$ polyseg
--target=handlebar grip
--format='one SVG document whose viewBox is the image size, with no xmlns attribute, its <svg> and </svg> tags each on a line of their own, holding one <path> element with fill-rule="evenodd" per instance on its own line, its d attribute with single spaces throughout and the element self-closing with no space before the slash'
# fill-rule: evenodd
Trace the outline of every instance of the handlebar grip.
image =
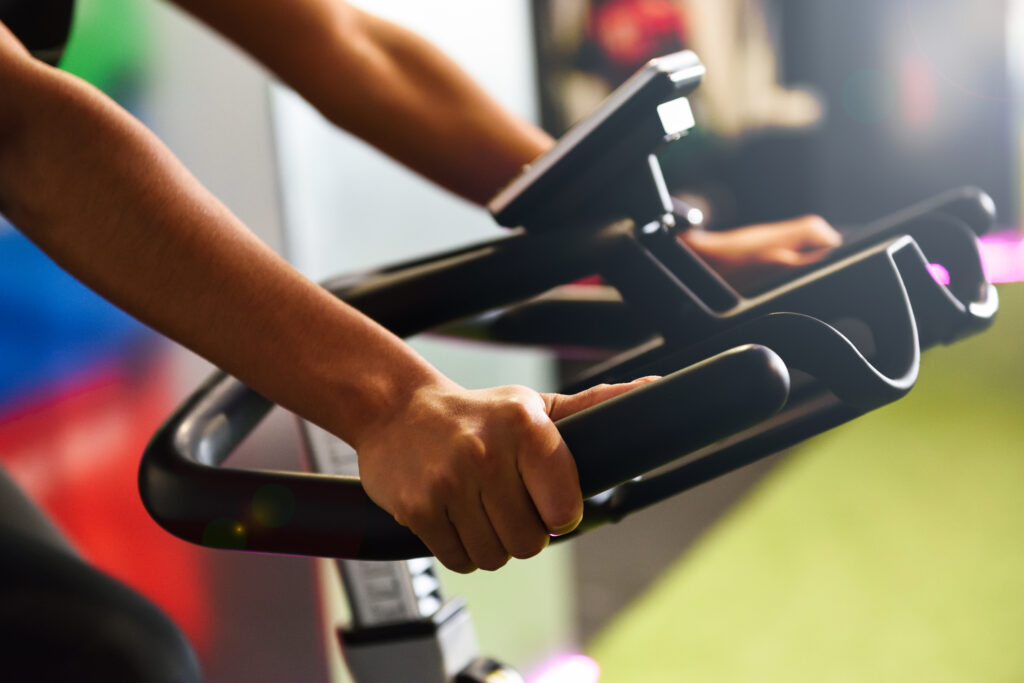
<svg viewBox="0 0 1024 683">
<path fill-rule="evenodd" d="M 835 251 L 842 254 L 853 253 L 869 245 L 910 233 L 918 242 L 929 234 L 929 217 L 946 216 L 960 221 L 976 236 L 982 236 L 992 228 L 996 219 L 996 205 L 987 193 L 975 187 L 960 187 L 942 193 L 872 222 L 852 232 L 844 241 L 844 245 Z"/>
<path fill-rule="evenodd" d="M 220 372 L 200 388 L 157 432 L 144 454 L 138 480 L 143 501 L 153 518 L 173 535 L 200 545 L 277 553 L 373 560 L 405 559 L 429 554 L 418 538 L 370 501 L 357 478 L 307 473 L 242 470 L 218 467 L 272 407 L 266 399 Z M 576 458 L 584 495 L 590 496 L 772 416 L 786 403 L 790 375 L 778 355 L 763 346 L 736 348 L 556 423 Z"/>
<path fill-rule="evenodd" d="M 762 292 L 779 287 L 800 277 L 821 270 L 830 265 L 867 250 L 876 245 L 907 235 L 922 245 L 935 241 L 935 232 L 944 232 L 943 226 L 948 225 L 951 220 L 960 223 L 971 239 L 982 236 L 992 229 L 996 219 L 996 206 L 991 196 L 976 187 L 960 187 L 945 192 L 844 233 L 843 244 L 832 250 L 826 258 L 819 262 L 793 269 L 763 282 L 758 289 Z M 962 239 L 955 242 L 958 246 L 964 243 Z"/>
<path fill-rule="evenodd" d="M 748 345 L 726 351 L 667 376 L 660 380 L 560 420 L 556 423 L 565 442 L 576 458 L 583 496 L 589 498 L 769 418 L 783 407 L 788 397 L 789 373 L 781 358 L 767 347 Z"/>
</svg>

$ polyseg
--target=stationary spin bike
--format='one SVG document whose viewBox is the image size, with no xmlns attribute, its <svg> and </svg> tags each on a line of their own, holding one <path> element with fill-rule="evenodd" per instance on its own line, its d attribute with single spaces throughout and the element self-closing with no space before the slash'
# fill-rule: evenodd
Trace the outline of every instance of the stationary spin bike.
<svg viewBox="0 0 1024 683">
<path fill-rule="evenodd" d="M 978 332 L 990 324 L 998 307 L 997 294 L 982 273 L 976 239 L 993 223 L 994 207 L 985 193 L 970 188 L 949 192 L 863 227 L 819 264 L 791 272 L 756 295 L 740 295 L 676 238 L 688 225 L 687 211 L 669 193 L 655 152 L 695 126 L 688 99 L 706 72 L 692 51 L 652 60 L 493 199 L 488 207 L 499 225 L 518 228 L 505 238 L 367 273 L 342 276 L 323 283 L 328 290 L 403 337 L 440 328 L 491 340 L 544 345 L 612 349 L 566 389 L 654 374 L 663 379 L 556 423 L 576 460 L 586 503 L 583 524 L 559 543 L 753 462 L 898 399 L 914 387 L 922 350 Z M 352 618 L 328 637 L 340 638 L 354 680 L 465 683 L 522 680 L 510 668 L 478 654 L 468 610 L 462 601 L 443 596 L 428 551 L 418 538 L 371 502 L 361 486 L 351 450 L 319 430 L 302 426 L 312 472 L 250 471 L 224 466 L 228 456 L 274 405 L 224 372 L 210 377 L 157 432 L 143 456 L 138 482 L 147 510 L 168 532 L 208 547 L 336 558 Z M 615 291 L 611 297 L 579 297 L 556 287 L 597 273 Z M 928 268 L 940 262 L 951 276 L 948 285 L 936 282 Z"/>
</svg>

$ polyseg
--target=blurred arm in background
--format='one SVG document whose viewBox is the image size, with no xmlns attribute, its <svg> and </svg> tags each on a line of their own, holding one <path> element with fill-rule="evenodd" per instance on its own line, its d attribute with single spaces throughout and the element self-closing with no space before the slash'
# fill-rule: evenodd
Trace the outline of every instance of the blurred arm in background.
<svg viewBox="0 0 1024 683">
<path fill-rule="evenodd" d="M 503 108 L 443 53 L 415 33 L 338 0 L 296 0 L 286 3 L 270 0 L 174 0 L 181 6 L 237 43 L 313 104 L 326 118 L 451 191 L 478 204 L 484 204 L 523 168 L 555 143 L 547 133 Z M 837 232 L 818 216 L 715 233 L 691 231 L 682 240 L 740 289 L 748 288 L 785 267 L 815 262 L 841 241 Z"/>
</svg>

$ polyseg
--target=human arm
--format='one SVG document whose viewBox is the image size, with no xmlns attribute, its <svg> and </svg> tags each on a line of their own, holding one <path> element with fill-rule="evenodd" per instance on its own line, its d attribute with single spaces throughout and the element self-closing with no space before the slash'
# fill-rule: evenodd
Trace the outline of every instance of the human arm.
<svg viewBox="0 0 1024 683">
<path fill-rule="evenodd" d="M 447 565 L 462 569 L 499 567 L 509 555 L 528 556 L 544 545 L 548 531 L 562 531 L 578 520 L 581 505 L 574 467 L 553 426 L 552 415 L 562 415 L 631 387 L 606 387 L 574 399 L 539 394 L 520 387 L 468 392 L 446 379 L 395 337 L 302 278 L 249 234 L 229 212 L 208 194 L 152 135 L 106 98 L 78 80 L 33 62 L 10 35 L 0 30 L 0 210 L 59 262 L 86 283 L 144 321 L 243 379 L 258 391 L 356 445 L 371 497 L 420 535 Z M 551 141 L 524 122 L 495 116 L 463 121 L 432 136 L 418 133 L 418 149 L 427 163 L 431 146 L 472 128 L 482 141 L 448 159 L 441 144 L 441 165 L 457 167 L 478 193 L 515 173 L 485 174 L 492 150 L 498 163 L 515 169 Z M 454 483 L 470 482 L 458 491 L 468 494 L 450 508 Z M 485 514 L 498 509 L 504 520 L 473 518 L 482 507 Z M 413 109 L 425 103 L 412 96 L 404 102 Z M 459 76 L 454 90 L 474 88 Z M 462 104 L 471 106 L 474 94 L 467 91 Z"/>
<path fill-rule="evenodd" d="M 553 140 L 544 132 L 500 105 L 447 56 L 416 33 L 337 0 L 173 0 L 177 4 L 237 44 L 305 98 L 335 125 L 357 136 L 443 187 L 478 204 L 483 204 L 526 165 L 549 148 Z"/>
<path fill-rule="evenodd" d="M 578 521 L 582 506 L 574 465 L 551 419 L 627 389 L 631 386 L 603 387 L 577 398 L 541 394 L 519 386 L 468 392 L 443 376 L 395 336 L 298 274 L 256 238 L 193 178 L 151 133 L 91 86 L 33 60 L 0 23 L 0 211 L 68 271 L 136 317 L 206 357 L 268 397 L 350 442 L 358 451 L 370 496 L 416 532 L 447 566 L 463 571 L 501 566 L 511 554 L 525 558 L 543 548 L 550 532 L 565 530 Z M 465 518 L 471 500 L 487 501 L 484 511 L 501 510 L 502 520 Z"/>
<path fill-rule="evenodd" d="M 329 120 L 460 195 L 482 205 L 531 161 L 555 144 L 548 134 L 502 107 L 465 74 L 460 67 L 417 34 L 337 0 L 298 0 L 286 4 L 271 0 L 173 0 L 237 43 L 317 107 Z M 761 225 L 714 233 L 692 232 L 683 240 L 742 290 L 783 267 L 813 262 L 839 243 L 838 234 L 819 218 L 806 217 L 769 225 Z"/>
</svg>

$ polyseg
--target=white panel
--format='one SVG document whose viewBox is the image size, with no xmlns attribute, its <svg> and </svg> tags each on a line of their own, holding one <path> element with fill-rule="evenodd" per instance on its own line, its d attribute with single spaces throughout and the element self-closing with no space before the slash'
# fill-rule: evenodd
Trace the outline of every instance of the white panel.
<svg viewBox="0 0 1024 683">
<path fill-rule="evenodd" d="M 331 127 L 318 113 L 292 93 L 276 87 L 274 94 L 275 124 L 281 168 L 289 257 L 300 269 L 315 278 L 425 254 L 501 234 L 484 210 L 442 191 L 356 139 Z M 536 118 L 536 94 L 530 16 L 527 2 L 478 3 L 471 0 L 446 0 L 442 2 L 393 0 L 361 4 L 423 35 L 444 50 L 506 106 L 527 118 Z"/>
<path fill-rule="evenodd" d="M 146 6 L 151 15 L 150 49 L 152 54 L 148 74 L 145 119 L 193 174 L 263 240 L 276 249 L 280 248 L 280 212 L 278 207 L 277 182 L 265 72 L 239 50 L 181 11 L 165 3 L 147 2 Z"/>
</svg>

